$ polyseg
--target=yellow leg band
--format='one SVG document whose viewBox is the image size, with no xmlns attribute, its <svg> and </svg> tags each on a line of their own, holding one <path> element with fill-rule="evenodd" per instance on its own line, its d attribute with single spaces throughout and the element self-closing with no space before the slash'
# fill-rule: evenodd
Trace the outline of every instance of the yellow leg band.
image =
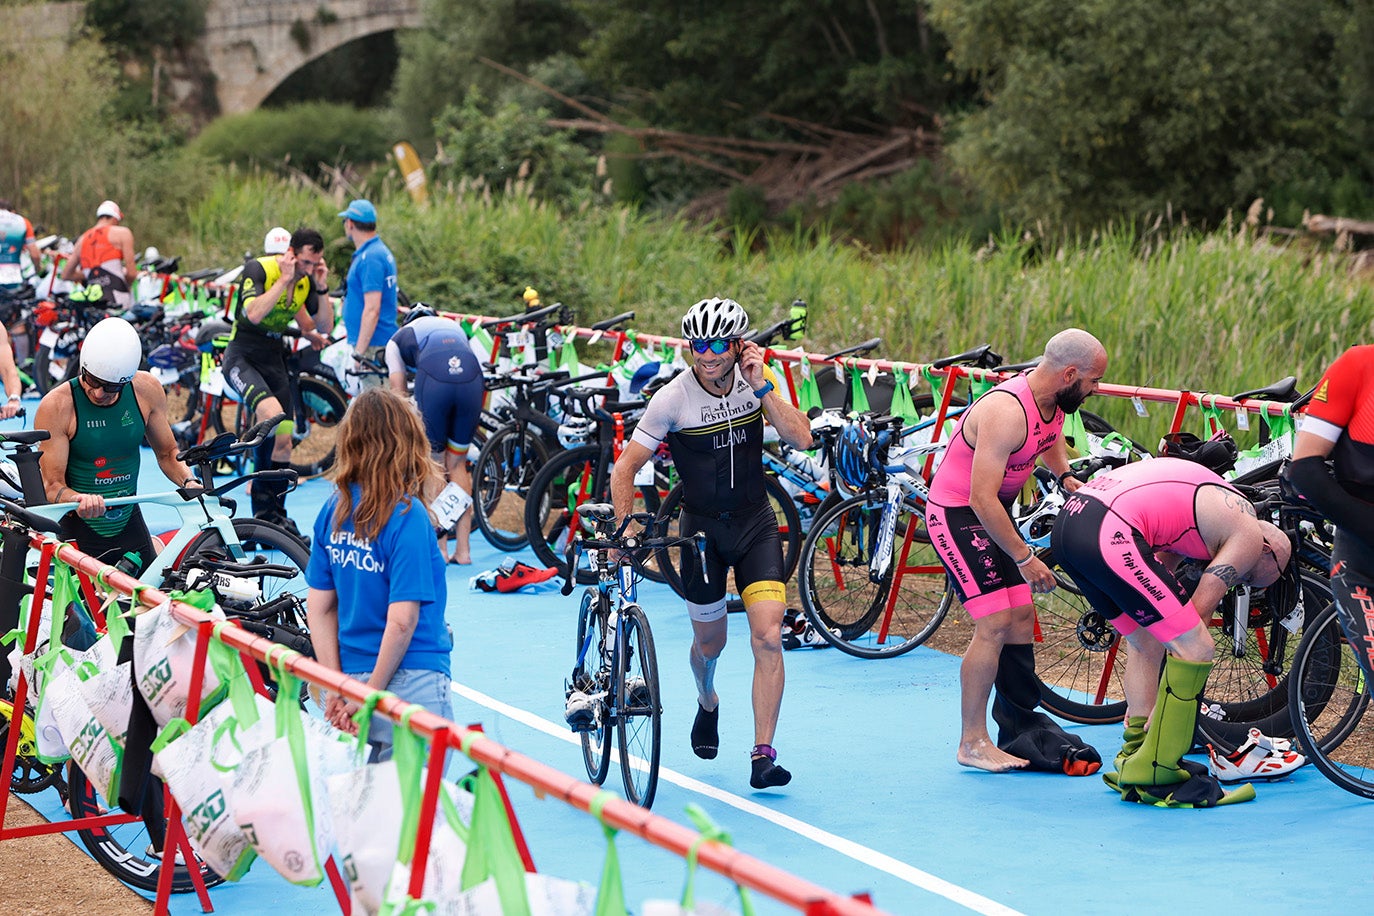
<svg viewBox="0 0 1374 916">
<path fill-rule="evenodd" d="M 764 601 L 775 601 L 786 604 L 786 592 L 784 583 L 777 581 L 759 581 L 750 584 L 743 591 L 741 597 L 746 609 L 755 602 Z"/>
</svg>

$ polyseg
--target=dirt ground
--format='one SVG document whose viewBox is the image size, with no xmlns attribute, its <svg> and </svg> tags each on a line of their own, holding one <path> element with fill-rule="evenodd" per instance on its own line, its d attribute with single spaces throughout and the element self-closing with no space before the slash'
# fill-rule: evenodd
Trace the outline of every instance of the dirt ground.
<svg viewBox="0 0 1374 916">
<path fill-rule="evenodd" d="M 79 839 L 61 834 L 11 839 L 0 845 L 0 911 L 9 916 L 89 916 L 95 912 L 103 916 L 145 916 L 152 911 L 154 905 L 118 881 L 82 851 L 72 847 Z M 43 823 L 43 819 L 30 807 L 12 794 L 5 815 L 5 828 Z"/>
</svg>

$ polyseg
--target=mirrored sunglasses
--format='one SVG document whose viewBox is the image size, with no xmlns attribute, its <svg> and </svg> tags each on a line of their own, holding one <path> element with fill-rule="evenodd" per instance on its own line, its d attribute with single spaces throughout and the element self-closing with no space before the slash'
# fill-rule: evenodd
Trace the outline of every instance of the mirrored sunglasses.
<svg viewBox="0 0 1374 916">
<path fill-rule="evenodd" d="M 703 354 L 708 350 L 717 355 L 724 354 L 736 338 L 698 339 L 691 339 L 690 344 L 695 354 Z"/>
<path fill-rule="evenodd" d="M 93 388 L 97 388 L 109 394 L 116 394 L 121 393 L 127 383 L 123 382 L 115 383 L 106 382 L 95 377 L 85 370 L 81 370 L 87 384 Z"/>
</svg>

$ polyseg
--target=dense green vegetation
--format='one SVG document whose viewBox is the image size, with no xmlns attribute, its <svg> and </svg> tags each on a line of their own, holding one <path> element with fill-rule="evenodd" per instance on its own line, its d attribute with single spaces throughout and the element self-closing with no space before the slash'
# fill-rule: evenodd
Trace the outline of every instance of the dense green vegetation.
<svg viewBox="0 0 1374 916">
<path fill-rule="evenodd" d="M 1285 251 L 1255 226 L 1232 227 L 1229 209 L 1270 194 L 1283 222 L 1304 205 L 1369 216 L 1374 79 L 1365 56 L 1374 21 L 1365 6 L 1322 0 L 1301 16 L 1270 0 L 1221 6 L 1177 23 L 1147 4 L 962 0 L 736 4 L 732 7 L 618 0 L 491 0 L 478 6 L 434 0 L 429 29 L 404 38 L 392 108 L 364 113 L 318 102 L 222 120 L 188 144 L 165 122 L 122 117 L 120 66 L 108 46 L 87 38 L 69 49 L 0 50 L 0 82 L 27 87 L 0 99 L 0 147 L 0 191 L 40 226 L 76 235 L 104 196 L 121 202 L 138 244 L 181 255 L 184 269 L 233 264 L 273 225 L 314 225 L 325 231 L 334 272 L 346 270 L 349 252 L 334 215 L 352 195 L 376 200 L 408 294 L 448 310 L 513 311 L 526 284 L 576 307 L 585 322 L 633 308 L 644 331 L 671 332 L 683 307 L 705 295 L 733 295 L 764 324 L 800 297 L 813 305 L 808 346 L 821 351 L 879 333 L 891 358 L 925 360 L 987 341 L 1010 359 L 1030 358 L 1056 329 L 1078 324 L 1101 336 L 1113 356 L 1109 380 L 1233 393 L 1291 371 L 1306 383 L 1347 344 L 1374 338 L 1374 294 L 1340 256 L 1314 247 Z M 674 159 L 646 158 L 640 142 L 548 128 L 561 103 L 476 61 L 479 49 L 629 123 L 784 139 L 793 128 L 760 112 L 878 130 L 895 124 L 954 124 L 949 157 L 846 189 L 834 205 L 800 203 L 780 217 L 747 182 L 729 193 L 727 221 L 700 226 L 673 215 L 672 205 L 715 182 L 715 174 Z M 401 120 L 427 133 L 430 205 L 412 203 L 384 156 Z M 1257 47 L 1278 56 L 1284 78 L 1248 59 Z"/>
<path fill-rule="evenodd" d="M 569 303 L 584 323 L 634 308 L 638 329 L 671 334 L 684 307 L 708 295 L 733 295 L 750 309 L 758 326 L 785 316 L 788 303 L 800 297 L 812 306 L 807 348 L 822 352 L 877 334 L 884 338 L 883 356 L 924 361 L 987 341 L 1012 361 L 1031 358 L 1055 331 L 1076 324 L 1100 336 L 1112 354 L 1109 382 L 1232 393 L 1292 373 L 1311 385 L 1326 363 L 1350 343 L 1374 338 L 1374 287 L 1348 273 L 1347 260 L 1339 255 L 1282 250 L 1247 228 L 1203 233 L 1161 223 L 1148 233 L 1120 227 L 1064 245 L 1031 235 L 1008 234 L 980 247 L 951 243 L 938 248 L 876 253 L 817 234 L 773 237 L 765 254 L 753 253 L 747 239 L 722 240 L 682 221 L 651 217 L 630 208 L 594 205 L 570 214 L 515 189 L 508 193 L 471 185 L 440 188 L 428 207 L 413 205 L 392 180 L 381 195 L 381 233 L 398 256 L 404 290 L 442 309 L 496 314 L 520 310 L 520 291 L 532 284 L 549 300 Z M 261 176 L 253 179 L 226 178 L 189 215 L 190 234 L 157 242 L 166 249 L 187 253 L 195 265 L 254 245 L 269 222 L 314 224 L 325 230 L 332 268 L 343 270 L 349 254 L 334 217 L 344 196 Z"/>
</svg>

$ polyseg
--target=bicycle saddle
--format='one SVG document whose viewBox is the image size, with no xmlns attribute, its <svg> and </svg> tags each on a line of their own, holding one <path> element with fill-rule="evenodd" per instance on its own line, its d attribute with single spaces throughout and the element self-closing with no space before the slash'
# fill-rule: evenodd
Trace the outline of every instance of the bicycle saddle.
<svg viewBox="0 0 1374 916">
<path fill-rule="evenodd" d="M 50 438 L 50 432 L 45 429 L 32 429 L 30 430 L 19 430 L 0 433 L 0 441 L 22 445 L 32 445 Z"/>
<path fill-rule="evenodd" d="M 1249 399 L 1255 399 L 1289 403 L 1296 401 L 1299 397 L 1295 376 L 1289 376 L 1267 386 L 1233 395 L 1232 399 L 1238 401 Z"/>
</svg>

